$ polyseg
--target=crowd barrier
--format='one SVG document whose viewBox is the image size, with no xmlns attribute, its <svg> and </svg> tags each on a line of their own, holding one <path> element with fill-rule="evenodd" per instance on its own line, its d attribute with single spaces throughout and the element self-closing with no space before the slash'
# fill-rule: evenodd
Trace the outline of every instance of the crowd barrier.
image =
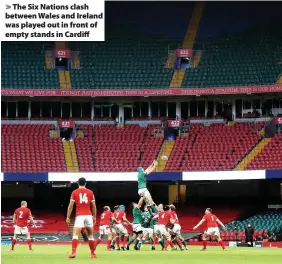
<svg viewBox="0 0 282 264">
<path fill-rule="evenodd" d="M 280 170 L 258 170 L 236 171 L 231 171 L 187 172 L 154 172 L 147 177 L 148 181 L 205 181 L 218 180 L 222 181 L 227 180 L 246 180 L 269 179 L 277 179 L 282 178 L 282 169 Z M 76 173 L 58 172 L 59 173 L 53 172 L 51 173 L 1 173 L 0 178 L 1 181 L 19 181 L 58 182 L 75 182 L 81 177 L 85 177 L 87 181 L 112 182 L 137 182 L 137 172 L 89 172 L 85 173 L 81 172 Z"/>
</svg>

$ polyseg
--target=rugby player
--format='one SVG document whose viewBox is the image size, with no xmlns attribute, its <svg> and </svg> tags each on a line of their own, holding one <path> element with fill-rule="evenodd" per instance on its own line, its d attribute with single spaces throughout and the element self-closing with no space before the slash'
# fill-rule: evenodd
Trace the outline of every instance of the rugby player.
<svg viewBox="0 0 282 264">
<path fill-rule="evenodd" d="M 219 227 L 218 229 L 218 224 L 226 231 L 227 229 L 223 223 L 213 214 L 212 215 L 212 210 L 211 208 L 207 208 L 205 211 L 205 214 L 200 222 L 195 226 L 194 226 L 193 230 L 195 230 L 205 222 L 206 222 L 207 226 L 207 230 L 204 232 L 203 239 L 203 247 L 202 251 L 206 251 L 207 242 L 207 238 L 210 236 L 214 235 L 217 240 L 224 251 L 226 251 L 226 249 L 220 236 Z"/>
<path fill-rule="evenodd" d="M 73 230 L 72 247 L 72 252 L 69 256 L 69 258 L 76 258 L 76 252 L 78 244 L 78 238 L 82 228 L 86 228 L 88 235 L 88 239 L 91 256 L 91 258 L 96 258 L 95 250 L 95 246 L 93 232 L 93 227 L 96 222 L 96 215 L 97 211 L 96 206 L 94 194 L 91 190 L 86 188 L 86 179 L 81 177 L 78 181 L 78 188 L 72 192 L 67 212 L 67 216 L 66 220 L 67 224 L 70 224 L 70 217 L 72 213 L 74 204 L 76 204 L 76 217 Z"/>
<path fill-rule="evenodd" d="M 30 233 L 27 226 L 29 220 L 32 225 L 35 225 L 34 220 L 31 214 L 31 212 L 29 208 L 27 208 L 27 204 L 26 200 L 21 202 L 21 207 L 17 208 L 14 213 L 13 218 L 14 227 L 15 227 L 14 231 L 14 235 L 12 241 L 12 245 L 11 250 L 14 251 L 14 248 L 16 244 L 18 234 L 19 235 L 25 235 L 27 240 L 28 246 L 30 251 L 32 251 L 32 243 L 30 235 Z"/>
<path fill-rule="evenodd" d="M 136 242 L 134 248 L 136 250 L 140 250 L 140 249 L 142 242 L 143 233 L 142 220 L 142 212 L 140 209 L 143 203 L 144 199 L 142 196 L 139 200 L 138 204 L 134 203 L 135 202 L 131 203 L 131 207 L 133 208 L 132 212 L 133 216 L 133 236 L 128 243 L 126 248 L 127 248 L 128 251 L 130 249 L 130 245 L 136 240 Z"/>
<path fill-rule="evenodd" d="M 138 176 L 137 174 L 138 184 L 138 193 L 140 197 L 144 197 L 144 201 L 146 202 L 146 205 L 152 209 L 153 213 L 158 213 L 155 203 L 154 203 L 151 195 L 147 188 L 147 181 L 146 177 L 155 170 L 155 169 L 158 164 L 158 163 L 155 159 L 152 164 L 144 171 L 145 170 L 141 167 L 139 167 L 137 168 Z"/>
</svg>

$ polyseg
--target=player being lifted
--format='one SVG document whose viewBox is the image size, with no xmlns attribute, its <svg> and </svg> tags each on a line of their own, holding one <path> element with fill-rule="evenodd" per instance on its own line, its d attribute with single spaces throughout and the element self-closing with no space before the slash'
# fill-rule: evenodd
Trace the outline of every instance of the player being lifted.
<svg viewBox="0 0 282 264">
<path fill-rule="evenodd" d="M 29 250 L 32 251 L 32 247 L 30 233 L 27 226 L 29 220 L 32 225 L 34 225 L 35 224 L 32 216 L 31 213 L 30 209 L 27 208 L 27 204 L 26 200 L 21 202 L 21 207 L 17 208 L 14 213 L 13 218 L 13 222 L 15 227 L 14 231 L 14 235 L 13 237 L 11 250 L 13 251 L 16 244 L 18 234 L 19 235 L 26 235 L 27 242 L 29 247 Z"/>
<path fill-rule="evenodd" d="M 193 230 L 195 230 L 205 222 L 207 223 L 207 230 L 204 232 L 203 237 L 203 247 L 202 251 L 205 251 L 206 249 L 207 241 L 207 237 L 214 235 L 217 240 L 221 246 L 224 251 L 226 251 L 222 240 L 221 240 L 218 224 L 226 231 L 227 230 L 224 224 L 213 214 L 212 215 L 212 210 L 211 208 L 207 208 L 205 211 L 205 214 L 201 221 L 195 226 L 194 226 Z"/>
<path fill-rule="evenodd" d="M 143 222 L 142 216 L 142 212 L 140 209 L 143 203 L 144 199 L 145 198 L 141 197 L 138 203 L 139 204 L 137 204 L 133 202 L 131 205 L 131 206 L 133 209 L 132 213 L 133 215 L 133 236 L 129 241 L 129 242 L 126 247 L 128 251 L 130 246 L 136 239 L 136 242 L 134 248 L 136 250 L 140 250 L 140 249 L 142 242 L 143 233 L 142 220 Z"/>
<path fill-rule="evenodd" d="M 148 208 L 149 209 L 150 207 L 153 213 L 158 213 L 155 203 L 154 203 L 150 193 L 147 188 L 147 181 L 146 177 L 151 173 L 153 172 L 156 167 L 158 163 L 155 159 L 152 164 L 144 171 L 145 170 L 141 167 L 139 167 L 137 168 L 138 176 L 137 174 L 138 182 L 138 192 L 139 196 L 144 197 L 144 201 L 145 201 Z"/>
<path fill-rule="evenodd" d="M 72 192 L 67 212 L 67 216 L 66 220 L 67 224 L 70 224 L 70 219 L 73 209 L 74 204 L 76 204 L 76 217 L 73 230 L 72 247 L 72 252 L 69 258 L 76 258 L 76 252 L 78 244 L 78 237 L 81 232 L 81 229 L 85 227 L 87 231 L 88 235 L 90 252 L 91 252 L 91 258 L 96 258 L 95 252 L 95 246 L 93 232 L 93 227 L 96 222 L 96 212 L 97 212 L 94 194 L 91 190 L 86 188 L 86 179 L 81 177 L 78 181 L 78 188 Z"/>
<path fill-rule="evenodd" d="M 100 218 L 100 224 L 99 228 L 100 234 L 99 238 L 95 241 L 95 250 L 97 246 L 101 241 L 104 236 L 104 235 L 108 236 L 107 247 L 108 252 L 110 249 L 111 244 L 112 240 L 112 234 L 111 221 L 116 221 L 116 219 L 114 217 L 112 212 L 111 211 L 109 206 L 104 206 L 103 211 Z"/>
</svg>

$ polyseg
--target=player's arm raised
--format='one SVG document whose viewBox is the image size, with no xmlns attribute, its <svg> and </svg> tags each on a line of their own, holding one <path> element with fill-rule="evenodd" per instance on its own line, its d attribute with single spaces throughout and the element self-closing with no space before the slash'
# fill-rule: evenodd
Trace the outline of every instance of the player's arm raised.
<svg viewBox="0 0 282 264">
<path fill-rule="evenodd" d="M 223 223 L 217 218 L 216 221 L 226 232 L 227 229 Z"/>
<path fill-rule="evenodd" d="M 69 203 L 69 205 L 67 211 L 67 216 L 66 221 L 68 225 L 70 223 L 70 219 L 73 209 L 73 208 L 75 201 L 71 199 Z"/>
<path fill-rule="evenodd" d="M 95 226 L 96 221 L 97 209 L 95 200 L 96 199 L 92 200 L 91 205 L 91 209 L 93 218 L 93 222 Z"/>
<path fill-rule="evenodd" d="M 197 225 L 193 227 L 193 230 L 195 230 L 200 226 L 207 220 L 203 219 L 197 224 Z"/>
<path fill-rule="evenodd" d="M 152 164 L 145 170 L 146 174 L 147 175 L 153 172 L 156 167 L 158 164 L 158 163 L 155 159 Z"/>
<path fill-rule="evenodd" d="M 139 208 L 139 210 L 142 206 L 144 199 L 142 196 L 139 200 L 138 205 L 137 203 L 137 208 Z"/>
</svg>

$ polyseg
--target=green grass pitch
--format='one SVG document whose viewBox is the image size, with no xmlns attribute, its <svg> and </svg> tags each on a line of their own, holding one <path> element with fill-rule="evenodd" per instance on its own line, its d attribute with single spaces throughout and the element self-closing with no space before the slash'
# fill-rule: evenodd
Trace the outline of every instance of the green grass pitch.
<svg viewBox="0 0 282 264">
<path fill-rule="evenodd" d="M 89 249 L 87 245 L 79 245 L 76 259 L 67 259 L 71 249 L 71 246 L 63 245 L 34 245 L 33 247 L 34 251 L 29 253 L 27 245 L 17 245 L 14 252 L 10 252 L 10 246 L 2 246 L 2 264 L 29 264 L 33 263 L 44 264 L 64 264 L 68 263 L 85 264 L 93 262 L 107 264 L 114 264 L 118 263 L 125 264 L 142 264 L 146 263 L 159 264 L 217 264 L 221 263 L 232 264 L 275 264 L 282 263 L 282 249 L 270 248 L 228 248 L 226 252 L 222 251 L 220 247 L 208 247 L 207 252 L 200 252 L 201 247 L 190 246 L 188 251 L 169 251 L 163 252 L 159 250 L 151 251 L 150 246 L 145 246 L 139 251 L 129 250 L 131 251 L 105 251 L 105 245 L 99 246 L 96 252 L 98 259 L 90 259 Z"/>
</svg>

